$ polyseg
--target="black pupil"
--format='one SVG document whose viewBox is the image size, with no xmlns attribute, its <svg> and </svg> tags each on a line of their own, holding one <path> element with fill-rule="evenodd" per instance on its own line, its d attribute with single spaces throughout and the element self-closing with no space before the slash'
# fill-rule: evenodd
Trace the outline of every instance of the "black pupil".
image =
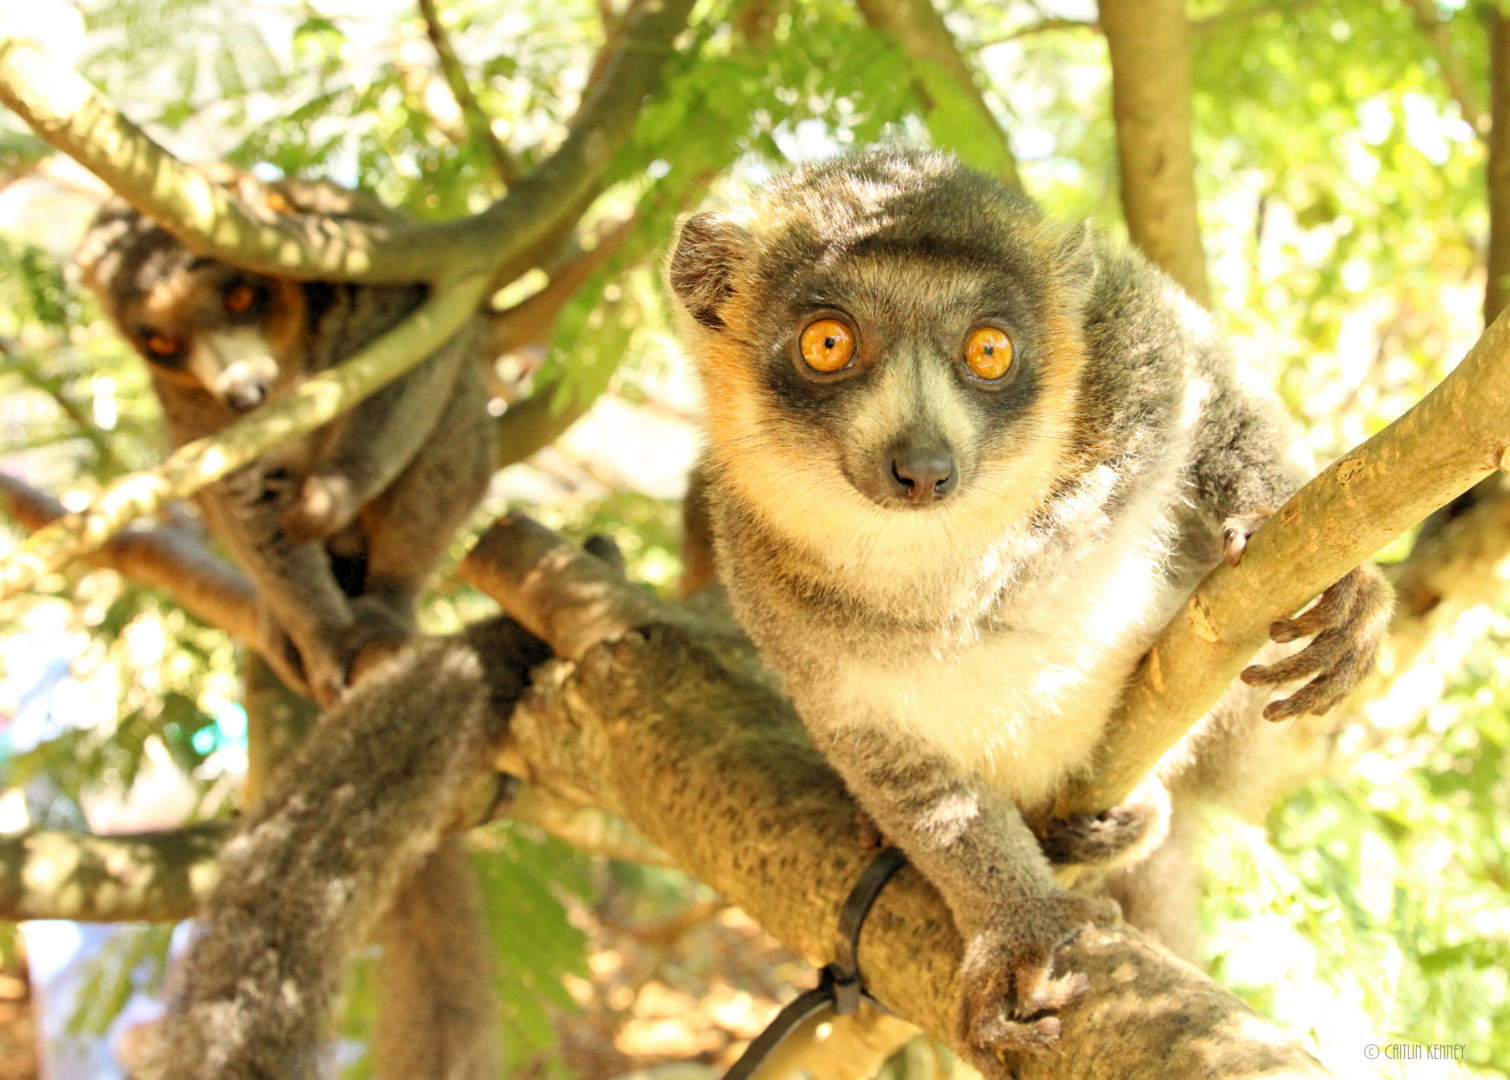
<svg viewBox="0 0 1510 1080">
<path fill-rule="evenodd" d="M 836 337 L 831 335 L 825 338 L 824 343 L 825 349 L 830 350 L 834 349 L 837 343 Z"/>
<path fill-rule="evenodd" d="M 984 352 L 986 356 L 990 356 L 994 354 L 995 345 L 988 343 L 984 345 Z"/>
</svg>

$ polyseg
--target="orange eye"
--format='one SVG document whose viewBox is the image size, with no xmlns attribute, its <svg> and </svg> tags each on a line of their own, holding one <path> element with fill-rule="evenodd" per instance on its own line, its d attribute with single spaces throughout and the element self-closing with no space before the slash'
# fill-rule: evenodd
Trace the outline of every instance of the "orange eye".
<svg viewBox="0 0 1510 1080">
<path fill-rule="evenodd" d="M 168 335 L 158 334 L 153 334 L 146 339 L 146 349 L 157 357 L 168 358 L 176 355 L 182 351 L 183 343 L 180 339 Z"/>
<path fill-rule="evenodd" d="M 800 339 L 801 354 L 807 365 L 818 372 L 829 373 L 840 370 L 848 364 L 855 351 L 855 341 L 853 332 L 844 322 L 831 318 L 823 318 L 815 321 L 803 330 Z"/>
<path fill-rule="evenodd" d="M 235 286 L 224 295 L 223 304 L 226 311 L 232 314 L 242 314 L 250 310 L 255 302 L 256 296 L 254 289 L 248 284 L 242 283 Z"/>
<path fill-rule="evenodd" d="M 973 373 L 982 380 L 993 381 L 1002 378 L 1010 368 L 1013 360 L 1013 349 L 1011 339 L 1005 331 L 991 326 L 983 326 L 971 332 L 965 346 L 965 359 Z"/>
</svg>

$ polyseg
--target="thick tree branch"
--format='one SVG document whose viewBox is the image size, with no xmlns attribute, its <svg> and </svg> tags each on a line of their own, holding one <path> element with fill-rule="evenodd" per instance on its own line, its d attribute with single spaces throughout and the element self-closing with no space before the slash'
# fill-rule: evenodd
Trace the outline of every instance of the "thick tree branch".
<svg viewBox="0 0 1510 1080">
<path fill-rule="evenodd" d="M 660 0 L 639 6 L 625 28 L 602 78 L 559 148 L 491 207 L 472 217 L 435 225 L 377 225 L 310 217 L 263 217 L 161 148 L 78 75 L 48 60 L 36 45 L 16 38 L 0 38 L 0 98 L 46 140 L 70 155 L 197 252 L 252 270 L 287 277 L 382 283 L 425 281 L 444 283 L 483 272 L 501 285 L 529 267 L 537 256 L 537 247 L 594 196 L 612 159 L 631 137 L 643 98 L 653 89 L 676 36 L 685 27 L 693 0 Z"/>
<path fill-rule="evenodd" d="M 838 909 L 871 855 L 857 838 L 854 806 L 842 784 L 811 747 L 788 704 L 738 663 L 725 660 L 722 635 L 696 630 L 686 610 L 660 605 L 622 580 L 612 568 L 520 518 L 508 518 L 483 538 L 463 572 L 549 638 L 558 655 L 581 657 L 542 668 L 513 717 L 511 740 L 533 783 L 568 799 L 589 798 L 629 820 L 688 871 L 713 886 L 816 965 L 833 958 Z M 1086 932 L 1066 949 L 1065 966 L 1087 972 L 1092 990 L 1064 1014 L 1063 1036 L 1056 1053 L 1018 1063 L 1020 1077 L 1258 1076 L 1286 1068 L 1295 1076 L 1326 1075 L 1236 999 L 1126 928 Z M 862 937 L 860 961 L 873 993 L 904 1016 L 948 1042 L 955 1031 L 954 988 L 961 946 L 943 901 L 922 876 L 906 869 L 884 890 Z M 1213 1045 L 1222 1048 L 1218 1067 L 1209 1059 Z"/>
<path fill-rule="evenodd" d="M 1497 4 L 1490 4 L 1487 15 L 1489 25 L 1491 114 L 1486 135 L 1488 151 L 1486 191 L 1490 223 L 1487 255 L 1484 318 L 1486 326 L 1499 316 L 1510 296 L 1510 16 Z"/>
<path fill-rule="evenodd" d="M 405 372 L 448 340 L 472 315 L 488 284 L 482 276 L 474 276 L 438 292 L 399 326 L 334 369 L 312 376 L 283 398 L 253 412 L 214 435 L 182 446 L 156 467 L 123 477 L 108 486 L 84 511 L 69 514 L 32 535 L 0 565 L 0 598 L 31 587 L 41 576 L 99 548 L 138 517 L 153 513 L 170 500 L 186 498 L 252 460 L 271 446 L 315 429 Z"/>
<path fill-rule="evenodd" d="M 930 0 L 856 0 L 867 24 L 896 38 L 907 55 L 914 83 L 929 115 L 929 123 L 936 142 L 968 164 L 1011 184 L 1020 184 L 1016 162 L 1005 133 L 987 103 L 977 79 L 960 52 L 957 42 Z"/>
<path fill-rule="evenodd" d="M 490 119 L 473 92 L 465 71 L 443 26 L 434 0 L 417 0 L 428 38 L 435 52 L 438 64 L 472 138 L 481 144 L 488 154 L 500 179 L 506 186 L 513 183 L 519 175 L 518 164 L 493 130 Z"/>
<path fill-rule="evenodd" d="M 1145 656 L 1107 730 L 1094 775 L 1060 797 L 1060 812 L 1095 811 L 1120 803 L 1191 724 L 1211 708 L 1266 639 L 1271 622 L 1299 610 L 1317 594 L 1436 509 L 1510 461 L 1510 317 L 1501 317 L 1489 328 L 1459 366 L 1424 399 L 1380 433 L 1341 458 L 1289 500 L 1251 539 L 1240 567 L 1221 566 L 1211 573 Z"/>
<path fill-rule="evenodd" d="M 1112 76 L 1112 103 L 1116 127 L 1122 203 L 1132 242 L 1203 305 L 1209 305 L 1209 290 L 1197 212 L 1193 153 L 1189 27 L 1185 13 L 1185 0 L 1101 0 L 1099 17 L 1107 40 Z"/>
</svg>

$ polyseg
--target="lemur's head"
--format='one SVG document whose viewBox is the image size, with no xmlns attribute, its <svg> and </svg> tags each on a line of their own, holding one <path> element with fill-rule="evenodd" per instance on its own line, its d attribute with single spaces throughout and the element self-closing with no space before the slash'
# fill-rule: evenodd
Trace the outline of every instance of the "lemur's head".
<svg viewBox="0 0 1510 1080">
<path fill-rule="evenodd" d="M 298 283 L 251 274 L 194 254 L 163 228 L 122 202 L 112 202 L 101 212 L 89 230 L 79 257 L 83 281 L 96 293 L 107 316 L 151 366 L 158 378 L 202 388 L 235 412 L 247 412 L 277 394 L 298 372 L 294 353 L 304 328 L 305 296 Z"/>
<path fill-rule="evenodd" d="M 1024 520 L 1051 490 L 1070 448 L 1082 352 L 1081 319 L 1095 276 L 1095 253 L 1084 229 L 1051 225 L 1025 196 L 938 154 L 880 150 L 805 167 L 771 181 L 733 212 L 702 212 L 685 222 L 669 265 L 669 281 L 682 309 L 683 334 L 705 388 L 712 476 L 789 536 L 827 545 L 866 545 L 883 533 L 894 542 L 999 535 L 1004 519 Z"/>
</svg>

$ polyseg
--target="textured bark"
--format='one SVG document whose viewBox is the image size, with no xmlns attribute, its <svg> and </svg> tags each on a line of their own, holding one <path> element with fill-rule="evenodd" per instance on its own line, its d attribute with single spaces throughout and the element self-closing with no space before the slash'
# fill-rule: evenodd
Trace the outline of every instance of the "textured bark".
<svg viewBox="0 0 1510 1080">
<path fill-rule="evenodd" d="M 1487 16 L 1489 22 L 1491 110 L 1487 140 L 1488 146 L 1487 195 L 1490 224 L 1487 259 L 1487 276 L 1484 313 L 1486 326 L 1499 316 L 1510 296 L 1510 17 L 1496 4 L 1489 4 Z"/>
<path fill-rule="evenodd" d="M 1184 0 L 1101 0 L 1099 19 L 1107 40 L 1112 74 L 1113 113 L 1116 125 L 1122 206 L 1132 242 L 1204 306 L 1210 299 L 1197 211 L 1192 143 L 1190 36 Z"/>
</svg>

